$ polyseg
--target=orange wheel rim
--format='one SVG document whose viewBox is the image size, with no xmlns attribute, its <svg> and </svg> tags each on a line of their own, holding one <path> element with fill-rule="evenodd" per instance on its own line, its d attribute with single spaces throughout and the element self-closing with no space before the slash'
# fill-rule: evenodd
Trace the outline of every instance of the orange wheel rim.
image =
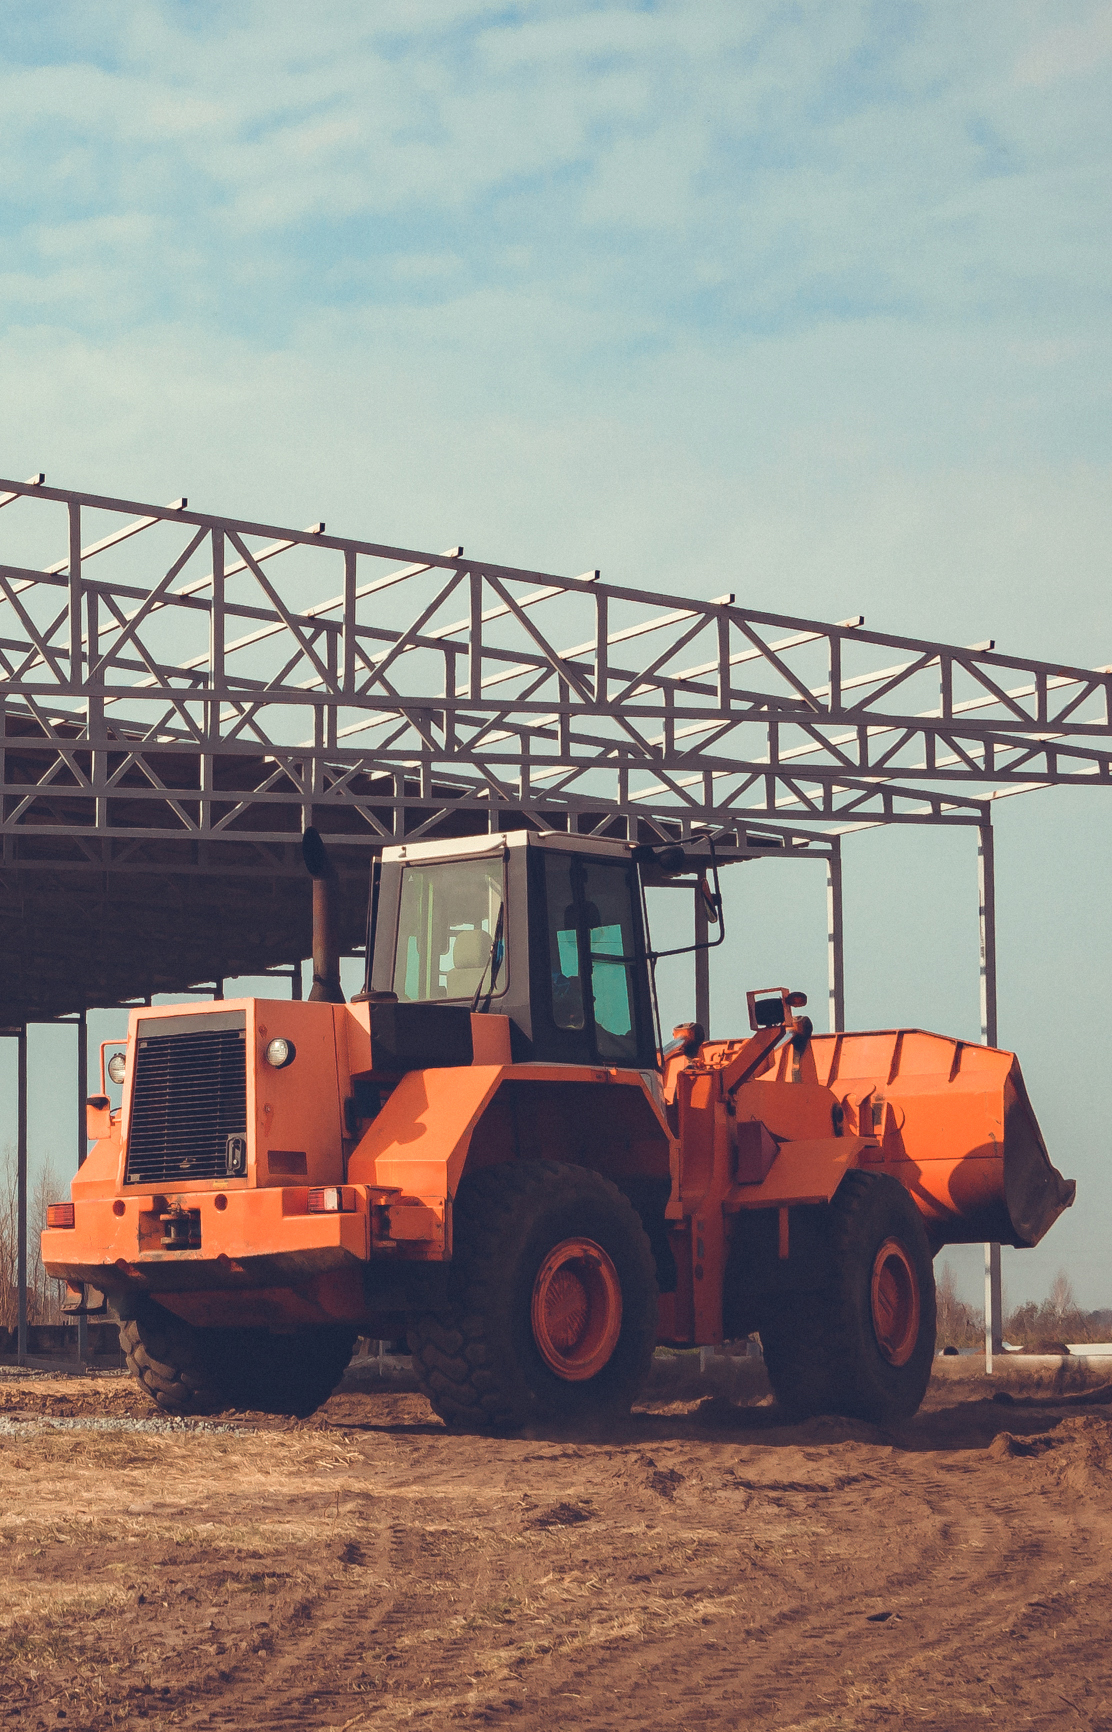
<svg viewBox="0 0 1112 1732">
<path fill-rule="evenodd" d="M 910 1360 L 918 1340 L 921 1315 L 920 1289 L 917 1273 L 906 1251 L 897 1239 L 890 1238 L 881 1245 L 874 1261 L 871 1285 L 871 1310 L 873 1327 L 878 1346 L 885 1359 L 894 1366 L 902 1366 Z"/>
<path fill-rule="evenodd" d="M 533 1333 L 538 1350 L 549 1369 L 566 1381 L 584 1381 L 596 1375 L 611 1358 L 621 1332 L 622 1298 L 619 1278 L 613 1261 L 602 1247 L 588 1238 L 570 1238 L 559 1243 L 545 1256 L 534 1282 L 531 1311 Z"/>
</svg>

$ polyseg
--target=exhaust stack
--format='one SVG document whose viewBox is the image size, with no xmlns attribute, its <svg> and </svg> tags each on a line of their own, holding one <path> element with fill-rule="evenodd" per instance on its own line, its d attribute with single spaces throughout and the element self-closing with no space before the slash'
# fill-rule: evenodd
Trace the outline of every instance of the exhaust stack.
<svg viewBox="0 0 1112 1732">
<path fill-rule="evenodd" d="M 311 827 L 302 834 L 302 848 L 304 863 L 313 881 L 312 912 L 312 944 L 313 982 L 308 1001 L 342 1004 L 345 1000 L 340 981 L 339 952 L 334 929 L 334 897 L 337 879 L 336 874 L 323 841 L 316 829 Z"/>
</svg>

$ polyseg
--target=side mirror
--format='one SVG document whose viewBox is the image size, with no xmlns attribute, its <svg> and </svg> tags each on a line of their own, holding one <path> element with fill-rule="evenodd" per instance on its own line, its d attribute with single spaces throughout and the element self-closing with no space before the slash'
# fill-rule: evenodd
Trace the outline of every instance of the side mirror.
<svg viewBox="0 0 1112 1732">
<path fill-rule="evenodd" d="M 95 1095 L 88 1098 L 86 1106 L 86 1132 L 88 1139 L 98 1141 L 111 1136 L 111 1113 L 109 1097 L 101 1095 Z"/>
<path fill-rule="evenodd" d="M 796 1017 L 793 1013 L 807 1004 L 807 994 L 782 988 L 774 989 L 760 989 L 746 993 L 750 1028 L 755 1031 L 780 1026 L 795 1033 L 801 1031 L 802 1022 L 807 1020 Z"/>
<path fill-rule="evenodd" d="M 639 844 L 631 850 L 631 856 L 636 864 L 654 867 L 664 875 L 677 875 L 689 869 L 690 863 L 681 846 L 673 845 L 665 845 L 657 848 L 649 844 Z"/>
<path fill-rule="evenodd" d="M 685 1057 L 695 1057 L 706 1038 L 702 1025 L 696 1022 L 678 1024 L 673 1030 L 673 1042 L 663 1051 L 662 1058 L 667 1059 L 674 1056 L 681 1051 Z"/>
<path fill-rule="evenodd" d="M 708 923 L 718 925 L 720 918 L 720 898 L 711 889 L 705 874 L 699 882 L 698 889 L 705 905 Z"/>
</svg>

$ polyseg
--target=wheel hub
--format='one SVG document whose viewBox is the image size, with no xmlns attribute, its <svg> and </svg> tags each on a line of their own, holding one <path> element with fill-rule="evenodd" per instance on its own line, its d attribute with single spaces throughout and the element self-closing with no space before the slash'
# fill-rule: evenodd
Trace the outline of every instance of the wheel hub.
<svg viewBox="0 0 1112 1732">
<path fill-rule="evenodd" d="M 591 1239 L 576 1237 L 559 1242 L 544 1259 L 534 1282 L 531 1310 L 533 1334 L 538 1350 L 549 1369 L 566 1381 L 584 1381 L 596 1375 L 609 1361 L 621 1332 L 622 1296 L 617 1270 L 607 1252 Z"/>
<path fill-rule="evenodd" d="M 902 1244 L 896 1238 L 889 1238 L 879 1247 L 874 1261 L 871 1284 L 871 1313 L 874 1332 L 880 1352 L 889 1363 L 898 1367 L 908 1363 L 915 1349 L 920 1330 L 921 1306 L 918 1276 L 911 1260 Z"/>
</svg>

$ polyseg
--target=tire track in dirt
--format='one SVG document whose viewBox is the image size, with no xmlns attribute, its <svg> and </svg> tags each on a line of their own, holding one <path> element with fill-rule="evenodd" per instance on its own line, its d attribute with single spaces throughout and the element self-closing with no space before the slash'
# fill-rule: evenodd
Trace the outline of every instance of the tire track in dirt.
<svg viewBox="0 0 1112 1732">
<path fill-rule="evenodd" d="M 657 1726 L 667 1702 L 667 1724 L 683 1726 L 687 1706 L 697 1704 L 699 1726 L 772 1725 L 859 1724 L 863 1715 L 878 1714 L 946 1727 L 998 1715 L 1006 1701 L 1015 1711 L 1017 1685 L 1040 1681 L 1015 1674 L 1000 1638 L 1001 1598 L 1013 1613 L 1017 1580 L 1026 1596 L 1053 1591 L 1052 1577 L 1038 1561 L 1042 1548 L 1011 1542 L 1016 1506 L 1008 1505 L 973 1518 L 960 1508 L 935 1511 L 934 1531 L 918 1550 L 904 1540 L 897 1569 L 847 1601 L 836 1578 L 827 1583 L 766 1577 L 761 1598 L 772 1606 L 749 1607 L 751 1622 L 728 1633 L 728 1657 L 723 1657 L 723 1640 L 706 1629 L 674 1633 L 597 1659 L 589 1672 L 579 1668 L 557 1696 L 582 1702 L 586 1685 L 608 1708 L 577 1719 L 584 1732 L 596 1725 Z M 925 1602 L 931 1615 L 949 1598 L 946 1564 L 960 1547 L 969 1565 L 960 1605 L 951 1603 L 947 1628 L 933 1632 L 919 1608 Z M 1062 1703 L 1052 1698 L 1036 1701 L 1010 1723 L 1036 1725 L 1062 1712 Z M 557 1701 L 538 1697 L 530 1705 L 538 1725 L 549 1720 Z M 870 1623 L 865 1607 L 878 1601 L 899 1609 L 881 1623 Z M 903 1500 L 918 1501 L 907 1487 Z M 679 1683 L 685 1673 L 697 1681 Z"/>
<path fill-rule="evenodd" d="M 1112 1532 L 1112 1421 L 1067 1407 L 1009 1411 L 984 1402 L 939 1406 L 893 1437 L 839 1420 L 781 1427 L 770 1412 L 691 1403 L 637 1416 L 607 1439 L 449 1437 L 418 1398 L 377 1393 L 336 1404 L 341 1426 L 243 1426 L 233 1434 L 36 1434 L 0 1440 L 0 1470 L 27 1487 L 22 1506 L 0 1517 L 0 1715 L 35 1732 L 64 1707 L 71 1732 L 101 1732 L 126 1724 L 199 1732 L 305 1729 L 392 1732 L 413 1720 L 434 1726 L 576 1726 L 576 1732 L 734 1731 L 833 1732 L 872 1725 L 1112 1728 L 1107 1618 Z M 90 1618 L 72 1596 L 83 1566 L 97 1608 Z"/>
</svg>

